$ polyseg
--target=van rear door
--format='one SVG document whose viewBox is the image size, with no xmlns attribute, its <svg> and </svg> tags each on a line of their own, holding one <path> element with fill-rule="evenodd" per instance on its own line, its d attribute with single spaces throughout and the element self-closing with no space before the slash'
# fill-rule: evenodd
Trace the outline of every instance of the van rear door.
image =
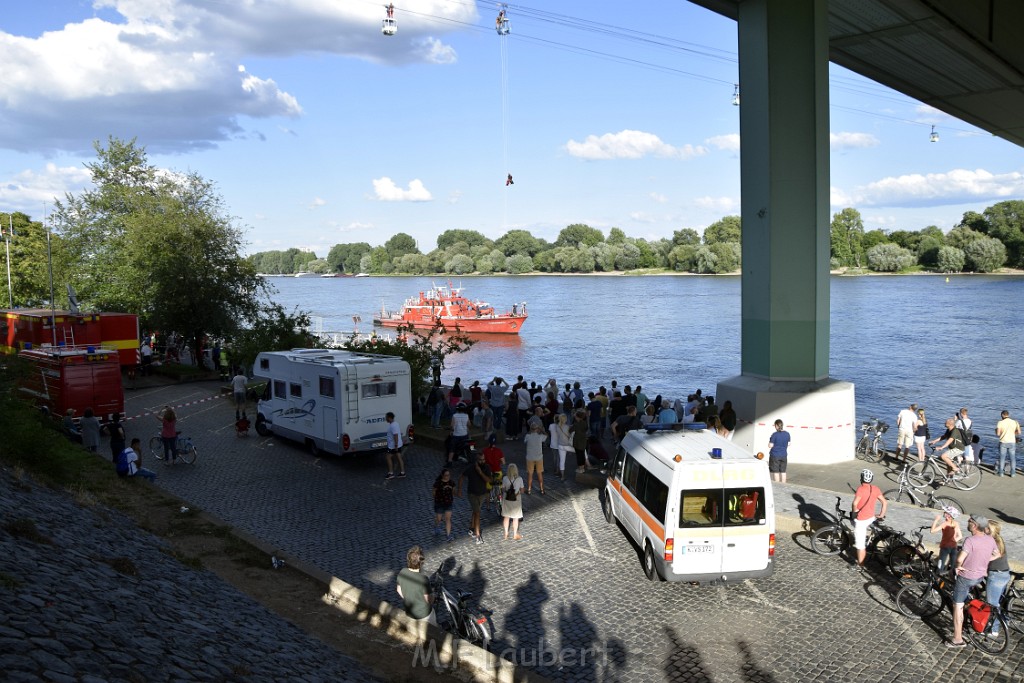
<svg viewBox="0 0 1024 683">
<path fill-rule="evenodd" d="M 723 554 L 722 572 L 726 574 L 742 571 L 753 571 L 765 569 L 770 561 L 770 536 L 773 531 L 773 513 L 770 489 L 766 490 L 767 476 L 763 463 L 723 462 L 725 470 L 725 504 Z"/>
<path fill-rule="evenodd" d="M 724 502 L 722 484 L 722 464 L 718 461 L 687 468 L 681 479 L 681 488 L 679 492 L 679 512 L 674 535 L 674 550 L 672 568 L 674 573 L 684 575 L 706 574 L 714 576 L 720 574 L 723 561 L 722 553 Z"/>
</svg>

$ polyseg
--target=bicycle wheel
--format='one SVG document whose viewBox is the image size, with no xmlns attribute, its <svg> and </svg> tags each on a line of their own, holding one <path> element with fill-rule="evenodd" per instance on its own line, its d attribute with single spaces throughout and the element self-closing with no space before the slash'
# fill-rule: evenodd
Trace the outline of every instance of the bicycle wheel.
<svg viewBox="0 0 1024 683">
<path fill-rule="evenodd" d="M 1024 600 L 1020 597 L 1016 595 L 1011 595 L 1005 601 L 1004 614 L 1003 614 L 1006 625 L 1019 633 L 1024 633 Z"/>
<path fill-rule="evenodd" d="M 900 579 L 907 579 L 920 582 L 925 580 L 931 561 L 912 545 L 903 545 L 894 548 L 889 558 L 889 567 L 894 576 Z"/>
<path fill-rule="evenodd" d="M 164 451 L 162 438 L 159 436 L 155 436 L 150 439 L 149 444 L 150 453 L 156 460 L 164 460 Z"/>
<path fill-rule="evenodd" d="M 893 551 L 897 548 L 909 545 L 909 539 L 897 533 L 880 536 L 874 544 L 874 554 L 877 560 L 882 564 L 888 566 Z"/>
<path fill-rule="evenodd" d="M 942 509 L 945 505 L 954 508 L 963 516 L 967 514 L 967 508 L 961 503 L 952 497 L 946 496 L 933 496 L 930 503 L 930 507 L 936 509 Z"/>
<path fill-rule="evenodd" d="M 839 526 L 835 525 L 828 525 L 815 532 L 811 537 L 811 545 L 814 552 L 821 555 L 830 555 L 839 553 L 846 548 L 849 542 L 845 530 Z"/>
<path fill-rule="evenodd" d="M 914 498 L 909 488 L 902 488 L 900 489 L 891 489 L 883 492 L 884 497 L 891 502 L 897 502 L 907 504 L 919 504 L 918 500 Z"/>
<path fill-rule="evenodd" d="M 975 630 L 969 616 L 965 614 L 965 622 L 963 628 L 963 633 L 977 649 L 989 654 L 1000 654 L 1007 649 L 1009 641 L 1009 630 L 1002 616 L 998 614 L 998 610 L 993 610 L 985 627 L 981 632 Z M 997 623 L 999 628 L 997 633 L 992 631 Z"/>
<path fill-rule="evenodd" d="M 978 487 L 981 481 L 982 475 L 981 469 L 973 463 L 967 462 L 959 464 L 959 472 L 952 476 L 952 482 L 955 487 L 960 490 L 972 490 Z"/>
<path fill-rule="evenodd" d="M 197 450 L 194 445 L 188 444 L 183 448 L 179 447 L 178 458 L 185 462 L 187 464 L 194 464 L 197 457 Z"/>
<path fill-rule="evenodd" d="M 927 619 L 936 615 L 943 609 L 943 602 L 941 594 L 927 580 L 908 584 L 901 588 L 896 594 L 895 601 L 900 612 L 906 616 Z"/>
<path fill-rule="evenodd" d="M 864 460 L 869 460 L 867 454 L 870 449 L 870 439 L 865 435 L 859 441 L 855 449 L 855 457 Z"/>
<path fill-rule="evenodd" d="M 907 473 L 910 480 L 915 486 L 927 486 L 931 485 L 935 477 L 935 470 L 933 464 L 928 460 L 916 462 L 910 466 Z"/>
</svg>

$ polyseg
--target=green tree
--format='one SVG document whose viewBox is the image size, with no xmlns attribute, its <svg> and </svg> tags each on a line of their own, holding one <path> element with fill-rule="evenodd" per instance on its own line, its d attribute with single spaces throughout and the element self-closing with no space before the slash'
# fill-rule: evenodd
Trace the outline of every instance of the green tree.
<svg viewBox="0 0 1024 683">
<path fill-rule="evenodd" d="M 539 252 L 543 247 L 542 243 L 526 230 L 510 230 L 495 242 L 495 246 L 499 249 L 507 256 L 511 256 L 517 254 L 524 254 L 532 256 Z"/>
<path fill-rule="evenodd" d="M 693 259 L 693 271 L 700 274 L 709 274 L 718 272 L 718 257 L 709 246 L 703 245 L 696 249 Z"/>
<path fill-rule="evenodd" d="M 673 245 L 677 246 L 684 245 L 691 245 L 696 246 L 701 243 L 701 236 L 697 231 L 691 228 L 685 228 L 674 231 L 672 241 Z"/>
<path fill-rule="evenodd" d="M 985 216 L 973 211 L 968 211 L 963 214 L 961 221 L 957 225 L 970 228 L 973 230 L 986 234 L 989 232 L 990 227 Z"/>
<path fill-rule="evenodd" d="M 862 239 L 862 247 L 866 253 L 873 247 L 877 245 L 887 243 L 891 241 L 887 235 L 881 229 L 875 229 L 865 233 Z"/>
<path fill-rule="evenodd" d="M 695 259 L 698 247 L 693 245 L 680 245 L 672 249 L 667 256 L 667 260 L 668 268 L 678 272 L 692 272 L 695 268 Z"/>
<path fill-rule="evenodd" d="M 907 269 L 916 263 L 916 258 L 913 252 L 893 243 L 881 243 L 873 246 L 866 253 L 867 262 L 870 269 L 880 272 L 897 272 Z"/>
<path fill-rule="evenodd" d="M 641 252 L 637 245 L 631 242 L 627 241 L 622 246 L 617 258 L 616 265 L 619 270 L 626 271 L 632 270 L 639 267 L 641 259 Z"/>
<path fill-rule="evenodd" d="M 414 239 L 409 235 L 405 233 L 399 232 L 385 242 L 384 247 L 391 259 L 399 258 L 407 254 L 419 254 L 420 252 Z"/>
<path fill-rule="evenodd" d="M 397 260 L 396 271 L 404 274 L 421 275 L 428 274 L 429 260 L 424 254 L 418 254 L 406 253 Z"/>
<path fill-rule="evenodd" d="M 1024 268 L 1024 200 L 1010 200 L 998 203 L 985 209 L 984 217 L 988 226 L 987 235 L 1002 241 L 1007 251 L 1007 265 L 1013 268 Z"/>
<path fill-rule="evenodd" d="M 709 245 L 727 242 L 741 242 L 741 220 L 740 216 L 734 215 L 726 216 L 705 228 L 703 235 L 704 244 Z"/>
<path fill-rule="evenodd" d="M 319 258 L 308 262 L 305 265 L 305 271 L 318 274 L 327 274 L 331 272 L 330 267 L 326 259 Z"/>
<path fill-rule="evenodd" d="M 559 247 L 575 247 L 580 244 L 587 246 L 593 246 L 604 241 L 604 236 L 600 231 L 584 224 L 572 224 L 561 230 L 554 246 Z"/>
<path fill-rule="evenodd" d="M 10 214 L 0 213 L 0 227 L 10 247 L 11 292 L 1 298 L 4 308 L 13 298 L 13 305 L 20 307 L 35 307 L 47 305 L 50 298 L 49 275 L 47 256 L 47 233 L 41 223 L 20 212 Z M 52 235 L 54 257 L 58 263 L 55 272 L 62 272 L 67 269 L 63 266 L 66 259 L 60 235 Z M 60 280 L 55 280 L 55 295 L 58 299 L 57 306 L 64 307 L 66 298 Z M 4 241 L 0 239 L 0 250 L 3 254 L 2 274 L 7 272 L 7 251 Z"/>
<path fill-rule="evenodd" d="M 310 319 L 307 313 L 296 310 L 288 315 L 279 304 L 271 304 L 263 307 L 260 314 L 251 326 L 237 331 L 229 338 L 231 362 L 246 367 L 253 365 L 259 352 L 286 350 L 297 348 L 321 348 L 325 346 L 316 335 L 309 333 Z"/>
<path fill-rule="evenodd" d="M 963 226 L 958 226 L 949 231 L 945 241 L 947 245 L 963 250 L 971 243 L 985 237 L 985 235 L 970 228 Z"/>
<path fill-rule="evenodd" d="M 715 255 L 717 260 L 717 266 L 714 273 L 732 273 L 739 267 L 741 250 L 739 242 L 719 242 L 709 246 L 711 250 Z"/>
<path fill-rule="evenodd" d="M 390 274 L 393 270 L 393 265 L 387 250 L 383 247 L 377 247 L 372 249 L 368 255 L 369 259 L 369 268 L 366 272 L 377 274 Z"/>
<path fill-rule="evenodd" d="M 919 245 L 923 237 L 922 233 L 918 231 L 897 230 L 890 233 L 888 236 L 889 241 L 909 250 L 917 253 Z"/>
<path fill-rule="evenodd" d="M 950 273 L 951 272 L 962 272 L 965 262 L 965 257 L 964 253 L 961 249 L 950 246 L 944 246 L 939 248 L 936 259 L 936 269 L 940 272 Z"/>
<path fill-rule="evenodd" d="M 259 320 L 263 312 L 258 302 L 267 298 L 270 290 L 249 260 L 242 257 L 243 232 L 234 225 L 213 183 L 192 172 L 185 174 L 160 172 L 148 162 L 144 148 L 110 137 L 107 148 L 95 143 L 98 161 L 86 164 L 92 174 L 93 187 L 56 203 L 54 221 L 64 236 L 65 251 L 75 265 L 66 275 L 84 304 L 98 309 L 123 310 L 141 315 L 143 325 L 178 331 L 193 342 L 197 354 L 203 337 L 228 337 Z"/>
<path fill-rule="evenodd" d="M 860 214 L 856 209 L 846 208 L 834 215 L 831 225 L 831 256 L 837 259 L 842 266 L 861 268 L 864 252 L 862 242 L 864 231 L 863 222 Z"/>
<path fill-rule="evenodd" d="M 624 244 L 627 238 L 624 232 L 620 228 L 612 227 L 609 232 L 608 238 L 606 240 L 607 244 L 618 245 Z"/>
<path fill-rule="evenodd" d="M 998 270 L 1006 262 L 1007 250 L 1000 240 L 990 237 L 982 237 L 971 242 L 964 247 L 965 263 L 970 270 L 980 273 L 989 273 Z"/>
<path fill-rule="evenodd" d="M 515 254 L 506 258 L 506 270 L 511 274 L 520 274 L 532 272 L 534 268 L 533 258 L 525 254 Z"/>
<path fill-rule="evenodd" d="M 489 257 L 493 272 L 502 272 L 506 271 L 506 255 L 499 249 L 493 249 L 490 253 Z"/>
<path fill-rule="evenodd" d="M 927 267 L 936 267 L 938 262 L 938 254 L 940 249 L 944 246 L 944 242 L 930 235 L 922 237 L 916 248 L 917 259 L 920 264 Z"/>
<path fill-rule="evenodd" d="M 446 263 L 445 268 L 445 272 L 458 275 L 464 275 L 475 271 L 475 265 L 473 260 L 470 256 L 463 254 L 456 254 L 451 260 Z"/>
<path fill-rule="evenodd" d="M 448 248 L 458 242 L 463 242 L 470 246 L 483 245 L 491 246 L 491 241 L 478 231 L 461 229 L 449 229 L 440 234 L 437 239 L 437 247 L 443 250 Z"/>
<path fill-rule="evenodd" d="M 334 272 L 354 274 L 360 271 L 360 261 L 363 255 L 367 254 L 373 249 L 367 242 L 359 242 L 357 243 L 337 244 L 332 247 L 327 257 L 327 260 Z"/>
</svg>

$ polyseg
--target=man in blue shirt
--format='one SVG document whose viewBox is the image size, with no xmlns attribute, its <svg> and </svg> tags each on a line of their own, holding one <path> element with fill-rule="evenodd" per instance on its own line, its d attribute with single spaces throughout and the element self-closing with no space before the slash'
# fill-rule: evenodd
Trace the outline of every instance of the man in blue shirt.
<svg viewBox="0 0 1024 683">
<path fill-rule="evenodd" d="M 774 482 L 787 483 L 786 469 L 788 452 L 788 448 L 791 438 L 790 434 L 784 430 L 784 424 L 781 419 L 777 419 L 774 424 L 776 430 L 770 437 L 769 466 Z"/>
</svg>

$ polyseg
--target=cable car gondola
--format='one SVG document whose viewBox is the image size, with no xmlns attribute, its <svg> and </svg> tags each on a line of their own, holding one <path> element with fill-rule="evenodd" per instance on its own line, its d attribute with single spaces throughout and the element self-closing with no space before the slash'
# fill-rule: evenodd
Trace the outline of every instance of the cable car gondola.
<svg viewBox="0 0 1024 683">
<path fill-rule="evenodd" d="M 501 36 L 509 35 L 510 31 L 510 24 L 507 16 L 506 9 L 507 5 L 503 4 L 496 18 L 496 31 Z"/>
<path fill-rule="evenodd" d="M 397 23 L 393 17 L 394 15 L 394 6 L 392 2 L 391 4 L 385 6 L 387 16 L 382 22 L 382 34 L 386 36 L 391 36 L 396 34 L 397 30 Z"/>
</svg>

